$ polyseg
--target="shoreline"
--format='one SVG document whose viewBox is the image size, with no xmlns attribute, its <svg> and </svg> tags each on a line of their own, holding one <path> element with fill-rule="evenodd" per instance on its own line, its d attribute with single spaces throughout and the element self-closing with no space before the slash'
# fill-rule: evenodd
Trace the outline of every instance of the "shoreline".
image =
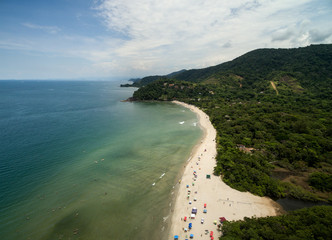
<svg viewBox="0 0 332 240">
<path fill-rule="evenodd" d="M 192 152 L 191 157 L 185 164 L 181 179 L 178 183 L 175 199 L 175 203 L 172 205 L 171 212 L 170 229 L 169 227 L 168 239 L 174 239 L 174 235 L 178 235 L 180 239 L 189 239 L 190 234 L 193 234 L 195 239 L 207 239 L 210 235 L 210 231 L 213 231 L 215 239 L 221 236 L 221 232 L 218 229 L 219 217 L 225 217 L 228 221 L 237 220 L 241 220 L 245 217 L 257 217 L 274 216 L 278 215 L 280 208 L 277 203 L 267 197 L 259 197 L 247 192 L 241 192 L 231 188 L 223 182 L 219 176 L 213 176 L 213 170 L 216 164 L 215 158 L 217 154 L 216 143 L 216 138 L 217 134 L 207 115 L 197 107 L 178 101 L 171 101 L 174 103 L 187 108 L 196 113 L 199 121 L 199 125 L 204 132 L 199 144 L 195 146 Z M 189 218 L 193 207 L 197 208 L 197 213 L 194 220 Z M 189 223 L 192 223 L 192 230 L 188 228 Z M 205 208 L 208 213 L 202 213 Z M 200 223 L 202 218 L 204 218 L 204 223 Z M 188 227 L 187 233 L 183 230 Z M 187 217 L 186 223 L 183 217 Z M 194 170 L 196 173 L 197 178 L 194 175 Z M 207 236 L 205 230 L 209 231 Z M 217 220 L 217 225 L 213 224 Z M 188 198 L 188 189 L 190 193 Z M 210 178 L 206 177 L 210 174 Z M 203 207 L 206 203 L 206 208 Z"/>
</svg>

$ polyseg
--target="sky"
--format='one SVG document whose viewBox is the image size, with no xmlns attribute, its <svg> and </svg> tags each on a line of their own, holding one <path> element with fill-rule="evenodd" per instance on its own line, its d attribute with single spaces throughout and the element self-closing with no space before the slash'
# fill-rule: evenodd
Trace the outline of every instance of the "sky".
<svg viewBox="0 0 332 240">
<path fill-rule="evenodd" d="M 332 43 L 332 0 L 160 0 L 0 0 L 0 79 L 123 79 L 166 74 L 183 69 L 203 68 L 232 60 L 252 50 L 260 48 L 294 48 L 317 44 Z"/>
</svg>

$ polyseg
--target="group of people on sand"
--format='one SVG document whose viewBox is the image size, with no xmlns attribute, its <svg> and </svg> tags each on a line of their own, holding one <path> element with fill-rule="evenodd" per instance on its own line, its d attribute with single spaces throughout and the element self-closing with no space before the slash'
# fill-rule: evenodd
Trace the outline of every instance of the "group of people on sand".
<svg viewBox="0 0 332 240">
<path fill-rule="evenodd" d="M 195 183 L 198 179 L 198 172 L 195 170 L 193 170 L 193 174 L 191 186 L 194 189 L 190 189 L 190 185 L 188 183 L 186 186 L 187 196 L 187 200 L 190 206 L 193 204 L 192 199 L 195 203 L 197 200 L 197 196 L 198 192 L 195 188 Z M 181 221 L 185 222 L 187 227 L 183 227 L 182 230 L 186 233 L 191 231 L 193 227 L 193 223 L 192 220 L 196 219 L 197 212 L 197 208 L 195 207 L 191 207 L 193 208 L 186 208 L 191 210 L 188 214 L 188 218 L 187 216 L 181 217 Z M 207 235 L 210 233 L 210 239 L 214 240 L 213 231 L 205 230 L 204 234 Z M 202 212 L 207 215 L 207 205 L 208 204 L 204 203 Z M 199 166 L 199 162 L 201 161 L 201 156 L 203 156 L 203 152 L 202 154 L 198 156 L 198 161 L 197 159 L 196 165 Z M 200 224 L 204 224 L 204 218 L 201 218 Z M 194 238 L 194 234 L 189 234 L 189 238 Z M 175 235 L 174 239 L 178 239 L 177 237 L 179 236 Z M 188 240 L 188 235 L 186 235 L 186 240 Z M 204 152 L 208 151 L 205 148 Z M 194 169 L 193 165 L 190 167 Z M 182 183 L 180 179 L 179 184 Z M 197 169 L 201 170 L 201 167 Z M 201 234 L 202 238 L 203 234 Z"/>
</svg>

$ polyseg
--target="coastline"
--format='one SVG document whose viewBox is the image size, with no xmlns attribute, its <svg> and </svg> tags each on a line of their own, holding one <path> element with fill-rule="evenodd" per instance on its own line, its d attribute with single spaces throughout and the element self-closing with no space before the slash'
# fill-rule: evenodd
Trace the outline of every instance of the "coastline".
<svg viewBox="0 0 332 240">
<path fill-rule="evenodd" d="M 231 188 L 223 182 L 219 176 L 213 176 L 213 170 L 216 164 L 215 159 L 217 153 L 216 144 L 216 131 L 206 114 L 198 108 L 192 105 L 177 101 L 172 102 L 185 107 L 196 113 L 199 121 L 199 125 L 204 132 L 200 144 L 193 149 L 192 156 L 187 162 L 181 178 L 175 198 L 175 203 L 172 207 L 171 223 L 168 239 L 173 239 L 176 234 L 181 239 L 189 238 L 190 234 L 193 234 L 195 239 L 206 239 L 213 230 L 215 239 L 222 235 L 214 223 L 215 220 L 219 225 L 219 217 L 224 217 L 229 221 L 236 220 L 240 220 L 246 217 L 255 217 L 277 216 L 280 209 L 274 201 L 267 197 L 259 197 L 247 192 L 241 192 Z M 197 207 L 197 213 L 195 219 L 189 219 L 193 207 Z M 192 222 L 192 229 L 189 230 L 188 224 Z M 200 223 L 202 218 L 204 218 L 204 224 Z M 208 213 L 202 213 L 205 208 Z M 195 170 L 197 177 L 193 176 Z M 188 190 L 191 191 L 188 198 Z M 184 217 L 187 217 L 187 221 L 184 221 Z M 205 236 L 207 230 L 210 232 Z M 188 232 L 183 231 L 188 228 Z M 206 177 L 210 174 L 210 178 Z M 206 208 L 203 207 L 206 203 Z"/>
</svg>

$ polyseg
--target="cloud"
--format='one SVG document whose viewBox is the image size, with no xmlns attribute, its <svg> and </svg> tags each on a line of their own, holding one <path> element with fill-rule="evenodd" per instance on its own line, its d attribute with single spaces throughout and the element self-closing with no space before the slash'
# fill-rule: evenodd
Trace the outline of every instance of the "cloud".
<svg viewBox="0 0 332 240">
<path fill-rule="evenodd" d="M 113 53 L 117 61 L 127 63 L 128 70 L 143 74 L 149 71 L 153 74 L 164 73 L 183 68 L 192 68 L 208 66 L 220 63 L 225 60 L 229 60 L 255 48 L 270 47 L 295 47 L 307 45 L 313 42 L 327 41 L 331 35 L 313 27 L 316 23 L 310 20 L 318 16 L 312 9 L 317 5 L 309 0 L 298 1 L 278 0 L 255 0 L 244 2 L 240 0 L 226 1 L 204 0 L 184 0 L 180 1 L 162 0 L 157 1 L 149 0 L 104 0 L 97 8 L 99 15 L 103 20 L 105 25 L 109 30 L 119 32 L 127 37 Z"/>
<path fill-rule="evenodd" d="M 63 27 L 39 25 L 28 22 L 21 24 L 27 28 L 41 31 L 49 34 L 38 34 L 34 31 L 21 38 L 14 38 L 2 35 L 0 42 L 0 48 L 7 49 L 15 49 L 22 51 L 40 52 L 46 56 L 57 56 L 71 58 L 83 62 L 85 70 L 78 73 L 94 75 L 102 74 L 104 77 L 108 74 L 115 76 L 142 77 L 148 75 L 165 74 L 182 69 L 201 68 L 231 60 L 249 51 L 259 48 L 284 48 L 301 47 L 314 43 L 332 43 L 332 30 L 329 24 L 332 20 L 332 6 L 329 0 L 245 0 L 234 0 L 230 1 L 210 0 L 93 0 L 93 7 L 83 14 L 77 13 L 72 14 L 78 22 L 85 22 L 95 16 L 93 24 L 99 24 L 93 32 L 86 30 L 86 24 L 77 24 L 81 28 L 76 29 Z M 72 32 L 65 32 L 68 28 Z M 88 19 L 83 17 L 89 15 Z"/>
<path fill-rule="evenodd" d="M 231 42 L 229 41 L 222 45 L 223 48 L 231 48 L 232 46 Z"/>
<path fill-rule="evenodd" d="M 326 32 L 321 32 L 320 30 L 314 29 L 310 30 L 309 33 L 309 40 L 310 38 L 311 42 L 316 43 L 324 42 L 327 39 L 332 36 L 332 28 L 330 29 Z"/>
<path fill-rule="evenodd" d="M 46 26 L 38 25 L 26 22 L 24 23 L 22 23 L 22 25 L 28 28 L 33 29 L 41 30 L 50 34 L 56 34 L 62 30 L 59 27 L 55 26 Z"/>
</svg>

